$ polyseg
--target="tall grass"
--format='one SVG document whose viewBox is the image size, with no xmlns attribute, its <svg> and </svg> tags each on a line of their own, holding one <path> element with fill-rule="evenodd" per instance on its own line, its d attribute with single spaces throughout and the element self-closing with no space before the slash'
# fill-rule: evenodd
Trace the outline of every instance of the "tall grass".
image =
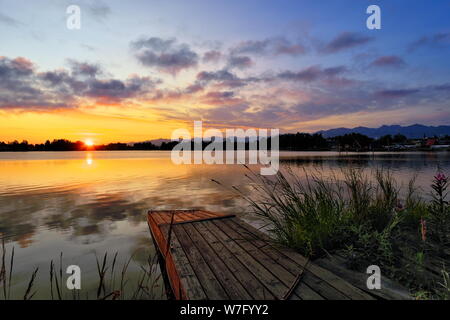
<svg viewBox="0 0 450 320">
<path fill-rule="evenodd" d="M 286 168 L 273 177 L 266 177 L 250 172 L 248 176 L 255 191 L 251 196 L 242 194 L 249 203 L 252 212 L 266 221 L 274 240 L 282 245 L 290 247 L 313 259 L 334 252 L 345 257 L 349 268 L 361 270 L 372 264 L 377 264 L 390 276 L 407 285 L 415 292 L 424 291 L 431 297 L 438 297 L 442 292 L 439 285 L 441 274 L 432 273 L 438 263 L 445 271 L 445 263 L 450 261 L 450 206 L 445 199 L 448 185 L 446 177 L 442 174 L 437 175 L 432 183 L 433 200 L 426 202 L 418 194 L 418 189 L 414 186 L 415 176 L 411 179 L 407 187 L 405 196 L 401 199 L 402 190 L 389 170 L 377 169 L 370 173 L 357 169 L 344 169 L 339 179 L 335 174 L 325 178 L 319 171 L 311 175 L 305 172 L 303 179 L 290 168 Z M 443 281 L 448 285 L 447 277 Z"/>
</svg>

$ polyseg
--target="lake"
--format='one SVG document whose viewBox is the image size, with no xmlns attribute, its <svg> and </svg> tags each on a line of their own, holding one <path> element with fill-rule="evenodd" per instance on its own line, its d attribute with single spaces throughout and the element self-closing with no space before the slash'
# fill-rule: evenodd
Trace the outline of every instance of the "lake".
<svg viewBox="0 0 450 320">
<path fill-rule="evenodd" d="M 106 251 L 111 256 L 117 251 L 120 264 L 133 255 L 130 267 L 130 282 L 136 282 L 140 264 L 144 264 L 148 256 L 153 253 L 152 243 L 146 221 L 146 212 L 150 209 L 177 209 L 196 208 L 237 214 L 256 226 L 260 222 L 248 213 L 246 202 L 232 190 L 230 186 L 236 186 L 245 193 L 251 192 L 248 186 L 247 169 L 240 165 L 174 165 L 170 158 L 170 152 L 154 151 L 121 151 L 95 152 L 54 152 L 0 153 L 0 233 L 4 236 L 6 249 L 10 252 L 15 247 L 13 294 L 11 298 L 22 298 L 33 269 L 39 266 L 39 275 L 36 280 L 37 298 L 49 298 L 49 291 L 45 288 L 49 281 L 49 266 L 51 259 L 59 264 L 59 256 L 63 251 L 63 265 L 78 264 L 82 271 L 82 287 L 94 291 L 97 274 L 95 256 L 101 257 Z M 302 176 L 306 172 L 321 172 L 326 175 L 349 166 L 371 170 L 379 167 L 390 168 L 399 184 L 406 185 L 413 175 L 417 174 L 416 182 L 425 196 L 429 193 L 431 180 L 438 167 L 448 173 L 450 166 L 450 152 L 358 153 L 310 152 L 281 152 L 281 166 L 290 166 Z M 215 183 L 210 179 L 220 181 L 222 186 Z"/>
</svg>

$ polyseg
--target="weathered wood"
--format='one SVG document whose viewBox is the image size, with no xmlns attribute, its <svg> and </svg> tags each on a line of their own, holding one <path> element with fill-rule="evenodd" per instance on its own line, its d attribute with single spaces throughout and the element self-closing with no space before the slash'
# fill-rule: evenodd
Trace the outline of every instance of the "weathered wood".
<svg viewBox="0 0 450 320">
<path fill-rule="evenodd" d="M 183 228 L 190 237 L 204 259 L 228 295 L 230 299 L 251 299 L 250 295 L 242 285 L 230 271 L 220 257 L 211 247 L 208 243 L 195 228 L 193 223 L 191 224 L 184 224 Z"/>
<path fill-rule="evenodd" d="M 307 267 L 307 270 L 319 278 L 323 280 L 336 289 L 347 296 L 352 299 L 362 300 L 367 299 L 371 300 L 375 298 L 374 297 L 355 287 L 351 285 L 347 282 L 341 278 L 335 275 L 327 270 L 320 267 L 312 263 Z M 302 266 L 306 265 L 307 259 L 296 252 L 291 250 L 287 254 L 287 251 L 276 247 L 273 245 L 273 241 L 265 234 L 253 227 L 247 224 L 240 222 L 239 219 L 235 219 L 234 222 L 239 223 L 241 227 L 245 228 L 246 230 L 267 241 L 268 245 L 269 244 L 279 252 L 284 255 L 288 258 Z"/>
<path fill-rule="evenodd" d="M 250 235 L 242 233 L 237 233 L 238 229 L 233 227 L 230 221 L 225 221 L 225 220 L 220 223 L 222 230 L 235 240 L 241 247 L 243 249 L 262 265 L 278 279 L 285 284 L 288 289 L 289 290 L 296 280 L 297 276 L 303 272 L 303 269 L 296 268 L 297 274 L 291 273 L 287 270 L 276 260 L 272 259 L 267 255 L 259 248 L 253 243 L 259 241 L 259 240 Z M 280 297 L 281 299 L 284 295 Z"/>
<path fill-rule="evenodd" d="M 190 264 L 192 267 L 208 299 L 217 300 L 221 300 L 229 298 L 204 259 L 199 251 L 185 231 L 181 225 L 174 225 L 174 232 L 176 235 L 185 252 Z"/>
<path fill-rule="evenodd" d="M 292 297 L 299 296 L 301 300 L 324 300 L 324 298 L 305 283 L 304 282 L 300 282 L 298 286 L 296 288 L 294 292 L 297 294 Z"/>
<path fill-rule="evenodd" d="M 220 255 L 223 261 L 226 261 L 228 269 L 233 273 L 236 278 L 248 291 L 252 298 L 258 300 L 275 299 L 275 296 L 267 290 L 257 277 L 256 277 L 249 271 L 245 265 L 241 263 L 229 249 L 216 237 L 215 233 L 211 231 L 205 223 L 195 223 L 193 224 L 197 231 L 201 233 L 209 243 L 214 250 L 216 254 Z"/>
<path fill-rule="evenodd" d="M 168 273 L 174 279 L 172 288 L 176 297 L 179 299 L 188 299 L 205 300 L 207 297 L 183 249 L 180 244 L 176 235 L 172 234 L 169 252 L 166 257 L 166 266 L 169 270 Z M 165 225 L 161 227 L 166 229 L 166 235 L 170 225 Z"/>
<path fill-rule="evenodd" d="M 315 261 L 315 263 L 324 268 L 327 269 L 348 281 L 353 285 L 368 293 L 378 297 L 381 299 L 392 300 L 392 299 L 399 300 L 410 300 L 411 296 L 407 290 L 384 276 L 381 277 L 381 289 L 373 290 L 368 290 L 366 282 L 368 275 L 358 272 L 349 270 L 343 266 L 345 261 L 342 257 L 334 255 L 331 257 L 323 258 Z"/>
<path fill-rule="evenodd" d="M 235 239 L 231 238 L 225 233 L 221 230 L 221 226 L 220 222 L 214 221 L 205 222 L 211 230 L 213 230 L 218 237 L 221 242 L 232 252 L 233 252 L 237 259 L 248 268 L 250 272 L 260 279 L 267 289 L 276 297 L 281 298 L 288 288 L 286 285 L 285 285 L 262 265 L 238 245 L 235 241 Z"/>
<path fill-rule="evenodd" d="M 273 243 L 268 236 L 232 215 L 219 214 L 203 210 L 174 210 L 170 211 L 150 211 L 148 217 L 149 226 L 158 250 L 162 254 L 172 290 L 176 299 L 311 299 L 318 300 L 325 299 L 373 299 L 373 297 L 329 271 L 316 265 L 292 250 L 281 248 Z"/>
</svg>

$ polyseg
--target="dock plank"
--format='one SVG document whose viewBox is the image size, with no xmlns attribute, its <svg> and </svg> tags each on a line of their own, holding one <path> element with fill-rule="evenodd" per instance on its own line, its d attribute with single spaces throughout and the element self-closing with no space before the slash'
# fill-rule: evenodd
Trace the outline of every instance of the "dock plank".
<svg viewBox="0 0 450 320">
<path fill-rule="evenodd" d="M 304 270 L 297 268 L 296 273 L 291 273 L 281 265 L 278 261 L 271 258 L 267 255 L 259 248 L 254 244 L 259 240 L 248 234 L 239 233 L 237 228 L 233 228 L 234 226 L 231 221 L 222 221 L 221 224 L 223 231 L 227 233 L 230 237 L 234 238 L 237 243 L 256 260 L 262 265 L 270 272 L 282 282 L 289 288 L 293 285 L 296 279 Z"/>
<path fill-rule="evenodd" d="M 169 285 L 176 299 L 190 299 L 194 300 L 213 299 L 261 299 L 319 300 L 328 299 L 340 300 L 355 299 L 373 299 L 375 298 L 332 272 L 310 261 L 295 251 L 278 246 L 265 234 L 233 215 L 216 213 L 204 210 L 167 210 L 165 211 L 149 211 L 148 220 L 150 231 L 159 251 L 161 260 L 167 274 L 166 289 Z"/>
<path fill-rule="evenodd" d="M 259 278 L 264 285 L 273 295 L 279 299 L 284 295 L 289 288 L 285 285 L 262 265 L 261 263 L 256 260 L 238 245 L 235 241 L 235 239 L 230 238 L 226 233 L 221 230 L 222 225 L 221 224 L 222 221 L 213 221 L 204 222 L 209 226 L 209 228 L 215 232 L 218 237 L 227 248 L 234 253 L 234 254 L 241 263 L 248 267 L 249 271 L 255 275 L 255 277 Z"/>
<path fill-rule="evenodd" d="M 208 299 L 207 297 L 182 247 L 175 233 L 170 236 L 170 244 L 169 249 L 170 257 L 166 259 L 166 264 L 168 268 L 175 268 L 175 273 L 179 278 L 180 283 L 181 281 L 181 286 L 176 286 L 176 284 L 172 286 L 175 295 L 181 299 L 184 297 L 188 297 L 189 299 L 202 300 Z M 169 229 L 169 225 L 163 225 L 163 234 L 168 234 Z"/>
<path fill-rule="evenodd" d="M 375 299 L 374 297 L 360 289 L 352 285 L 343 279 L 337 276 L 331 272 L 312 263 L 307 265 L 307 270 L 317 277 L 323 280 L 336 289 L 351 299 L 364 300 L 371 300 Z M 277 247 L 268 236 L 255 228 L 245 223 L 238 219 L 236 219 L 232 222 L 240 223 L 238 224 L 257 237 L 259 237 L 267 242 L 272 248 L 298 264 L 302 266 L 307 263 L 307 259 L 295 251 L 290 250 L 288 252 Z"/>
<path fill-rule="evenodd" d="M 227 262 L 227 267 L 235 276 L 238 281 L 246 288 L 253 299 L 258 300 L 275 299 L 275 296 L 267 290 L 257 277 L 256 277 L 248 270 L 246 266 L 239 261 L 232 252 L 222 243 L 214 232 L 210 230 L 205 223 L 193 223 L 194 227 L 204 236 L 216 253 L 221 255 L 222 259 Z"/>
<path fill-rule="evenodd" d="M 229 269 L 217 253 L 212 248 L 210 245 L 195 228 L 193 223 L 191 224 L 184 224 L 182 227 L 189 236 L 210 268 L 213 272 L 230 299 L 251 299 L 250 295 Z"/>
<path fill-rule="evenodd" d="M 174 225 L 173 230 L 181 244 L 185 252 L 190 264 L 196 275 L 208 299 L 215 300 L 221 300 L 229 298 L 223 289 L 221 285 L 208 265 L 198 249 L 193 242 L 184 229 L 182 225 Z"/>
</svg>

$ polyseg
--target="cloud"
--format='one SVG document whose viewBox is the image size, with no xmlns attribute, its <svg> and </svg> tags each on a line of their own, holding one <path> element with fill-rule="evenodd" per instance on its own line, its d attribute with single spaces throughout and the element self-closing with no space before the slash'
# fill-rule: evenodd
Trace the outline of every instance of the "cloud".
<svg viewBox="0 0 450 320">
<path fill-rule="evenodd" d="M 450 32 L 441 32 L 428 36 L 424 36 L 415 41 L 409 45 L 409 51 L 414 51 L 422 47 L 445 47 L 450 45 Z"/>
<path fill-rule="evenodd" d="M 212 71 L 203 71 L 198 73 L 195 80 L 205 86 L 209 84 L 214 83 L 215 86 L 225 88 L 234 88 L 246 86 L 249 83 L 261 81 L 262 79 L 257 78 L 253 77 L 247 78 L 241 78 L 237 76 L 229 70 L 223 69 L 224 70 Z"/>
<path fill-rule="evenodd" d="M 371 66 L 380 67 L 401 67 L 407 64 L 405 62 L 401 57 L 390 55 L 392 56 L 383 56 L 379 57 L 372 61 Z"/>
<path fill-rule="evenodd" d="M 394 89 L 390 90 L 382 90 L 375 92 L 375 96 L 381 98 L 386 98 L 390 99 L 395 98 L 402 98 L 416 93 L 419 92 L 419 89 Z"/>
<path fill-rule="evenodd" d="M 134 76 L 124 81 L 115 79 L 111 79 L 101 80 L 95 79 L 88 82 L 88 86 L 86 90 L 83 94 L 89 97 L 105 99 L 111 102 L 118 102 L 125 99 L 141 96 L 145 91 L 154 86 L 154 84 L 149 78 L 143 77 Z"/>
<path fill-rule="evenodd" d="M 290 55 L 295 56 L 306 53 L 306 48 L 302 44 L 298 43 L 294 43 L 284 37 L 276 37 L 274 38 L 269 38 L 262 40 L 253 40 L 243 41 L 233 47 L 230 51 L 232 55 L 252 54 L 253 55 Z"/>
<path fill-rule="evenodd" d="M 305 82 L 310 82 L 329 77 L 334 77 L 347 71 L 347 67 L 341 66 L 333 67 L 324 69 L 317 65 L 311 66 L 300 71 L 295 72 L 291 71 L 286 71 L 279 73 L 277 77 L 283 80 L 287 80 Z"/>
<path fill-rule="evenodd" d="M 131 46 L 135 53 L 136 58 L 145 66 L 154 67 L 160 71 L 169 73 L 175 75 L 182 70 L 192 68 L 197 66 L 199 58 L 198 54 L 190 49 L 190 47 L 186 44 L 178 44 L 176 39 L 164 39 L 156 37 L 150 37 L 152 38 L 142 39 L 131 43 Z"/>
<path fill-rule="evenodd" d="M 10 80 L 11 78 L 18 77 L 27 76 L 33 73 L 34 67 L 33 63 L 29 60 L 23 57 L 19 57 L 14 59 L 10 59 L 6 57 L 0 56 L 0 78 L 6 80 Z"/>
<path fill-rule="evenodd" d="M 98 79 L 98 75 L 102 74 L 100 66 L 91 64 L 85 62 L 81 63 L 70 59 L 71 70 L 61 69 L 50 71 L 37 72 L 34 63 L 23 57 L 12 59 L 5 57 L 0 57 L 0 108 L 19 109 L 34 111 L 67 108 L 75 108 L 79 106 L 82 99 L 94 99 L 98 102 L 105 103 L 119 103 L 127 99 L 144 97 L 159 84 L 160 80 L 133 75 L 123 81 L 118 79 Z"/>
<path fill-rule="evenodd" d="M 23 23 L 19 22 L 19 21 L 0 12 L 0 24 L 3 24 L 8 26 L 17 27 L 21 25 L 23 25 Z"/>
<path fill-rule="evenodd" d="M 72 59 L 68 59 L 68 64 L 70 65 L 72 72 L 73 76 L 83 76 L 94 77 L 102 74 L 103 72 L 100 66 L 96 64 L 92 64 L 85 62 L 80 62 Z"/>
<path fill-rule="evenodd" d="M 373 40 L 373 37 L 365 36 L 357 33 L 351 32 L 343 32 L 330 42 L 324 46 L 321 50 L 324 53 L 336 53 L 344 50 L 363 45 Z"/>
<path fill-rule="evenodd" d="M 231 91 L 212 91 L 208 92 L 200 98 L 203 102 L 211 106 L 215 106 L 219 105 L 220 106 L 241 103 L 239 102 L 243 101 L 235 96 L 235 92 Z"/>
<path fill-rule="evenodd" d="M 92 3 L 87 6 L 89 12 L 95 17 L 102 20 L 106 19 L 111 13 L 111 8 L 104 3 L 99 1 L 96 1 L 96 3 Z"/>
<path fill-rule="evenodd" d="M 250 57 L 246 56 L 229 56 L 227 64 L 228 68 L 233 69 L 233 68 L 244 69 L 249 68 L 254 64 L 252 59 Z"/>
<path fill-rule="evenodd" d="M 203 58 L 203 62 L 208 63 L 215 63 L 219 61 L 222 57 L 222 53 L 219 51 L 215 50 L 211 50 L 204 53 Z"/>
</svg>

